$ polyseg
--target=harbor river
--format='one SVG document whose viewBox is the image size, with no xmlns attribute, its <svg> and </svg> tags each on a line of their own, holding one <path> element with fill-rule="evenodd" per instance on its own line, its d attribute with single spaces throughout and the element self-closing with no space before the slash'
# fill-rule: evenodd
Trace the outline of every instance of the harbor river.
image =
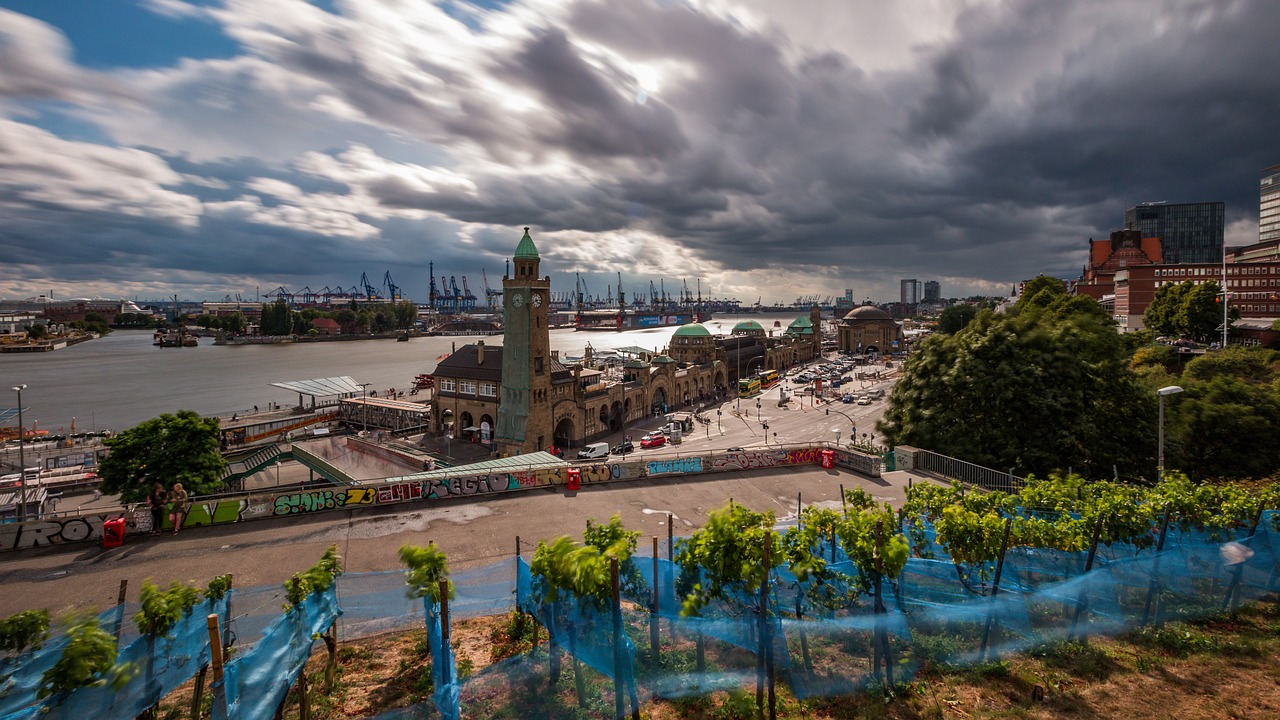
<svg viewBox="0 0 1280 720">
<path fill-rule="evenodd" d="M 194 348 L 155 348 L 150 331 L 119 330 L 105 337 L 49 353 L 0 355 L 0 388 L 24 383 L 25 424 L 54 433 L 69 432 L 74 417 L 77 431 L 122 430 L 163 413 L 186 409 L 205 415 L 229 416 L 272 404 L 293 405 L 297 396 L 270 383 L 347 375 L 381 393 L 390 388 L 409 389 L 416 374 L 433 372 L 439 357 L 458 347 L 481 340 L 500 346 L 503 337 L 416 337 L 406 343 L 388 339 L 267 345 L 214 346 L 209 338 Z M 588 343 L 595 351 L 637 346 L 656 351 L 666 346 L 676 326 L 624 332 L 576 332 L 570 329 L 550 330 L 550 347 L 564 357 L 581 357 Z M 717 317 L 703 324 L 714 334 L 728 334 L 739 319 L 753 319 L 778 334 L 802 312 Z M 17 399 L 8 392 L 0 407 L 11 407 Z"/>
</svg>

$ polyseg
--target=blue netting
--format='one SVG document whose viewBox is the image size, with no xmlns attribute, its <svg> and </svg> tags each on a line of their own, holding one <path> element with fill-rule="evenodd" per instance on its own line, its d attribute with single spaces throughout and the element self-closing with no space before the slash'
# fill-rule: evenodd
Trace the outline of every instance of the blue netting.
<svg viewBox="0 0 1280 720">
<path fill-rule="evenodd" d="M 126 680 L 122 685 L 106 684 L 82 689 L 63 697 L 51 696 L 22 710 L 4 715 L 4 719 L 33 717 L 58 718 L 112 717 L 135 717 L 160 701 L 163 697 L 189 680 L 211 660 L 206 616 L 214 613 L 225 622 L 227 598 L 215 601 L 207 600 L 197 605 L 175 625 L 166 637 L 139 636 L 135 630 L 126 634 L 126 628 L 133 628 L 132 615 L 121 618 L 121 606 L 98 616 L 100 624 L 122 619 L 121 637 L 132 637 L 131 641 L 119 650 L 116 662 L 131 670 L 123 675 Z M 17 675 L 25 685 L 36 671 L 34 678 L 38 686 L 39 676 L 56 662 L 66 640 L 62 637 L 41 650 L 38 656 L 23 664 L 22 673 Z M 27 704 L 35 700 L 35 688 L 25 686 L 21 694 L 7 695 L 6 700 L 23 698 Z M 57 650 L 51 659 L 46 650 Z"/>
<path fill-rule="evenodd" d="M 319 593 L 314 593 L 268 626 L 255 644 L 248 650 L 235 656 L 225 667 L 225 676 L 220 688 L 215 683 L 215 696 L 220 691 L 225 695 L 225 716 L 220 702 L 214 702 L 214 720 L 233 718 L 240 720 L 266 720 L 271 718 L 302 671 L 317 636 L 333 625 L 341 611 L 338 606 L 337 585 Z"/>
<path fill-rule="evenodd" d="M 1254 533 L 1239 529 L 1205 531 L 1171 526 L 1163 551 L 1122 543 L 1100 546 L 1087 573 L 1088 553 L 1017 547 L 1006 554 L 996 591 L 994 566 L 953 564 L 928 523 L 906 528 L 914 553 L 932 557 L 911 557 L 899 577 L 878 579 L 858 568 L 838 546 L 821 543 L 814 552 L 831 560 L 825 572 L 802 581 L 784 569 L 774 569 L 767 593 L 729 592 L 694 618 L 681 617 L 677 587 L 681 569 L 665 558 L 637 557 L 621 567 L 623 604 L 579 599 L 564 591 L 551 603 L 522 558 L 453 575 L 456 596 L 449 605 L 451 619 L 501 614 L 517 607 L 537 618 L 552 641 L 461 681 L 437 607 L 406 598 L 403 572 L 345 575 L 338 586 L 281 616 L 279 588 L 238 589 L 218 611 L 241 640 L 225 681 L 229 718 L 270 718 L 301 671 L 316 637 L 344 611 L 344 637 L 359 637 L 425 620 L 432 651 L 433 703 L 444 718 L 458 718 L 470 699 L 487 708 L 475 693 L 496 679 L 516 704 L 557 692 L 548 682 L 565 650 L 634 703 L 641 697 L 670 696 L 752 686 L 765 670 L 785 680 L 798 697 L 849 693 L 867 685 L 908 680 L 922 664 L 979 662 L 1040 644 L 1203 616 L 1256 600 L 1278 589 L 1277 513 L 1266 512 Z M 48 716 L 86 712 L 115 717 L 133 716 L 195 673 L 209 657 L 203 605 L 164 641 L 137 640 L 127 607 L 104 612 L 99 619 L 108 629 L 122 619 L 123 658 L 143 668 L 120 693 L 96 687 L 72 694 Z M 36 717 L 47 711 L 34 698 L 40 675 L 57 659 L 63 640 L 56 636 L 39 650 L 1 665 L 0 719 Z M 422 713 L 410 707 L 383 717 L 412 717 Z"/>
</svg>

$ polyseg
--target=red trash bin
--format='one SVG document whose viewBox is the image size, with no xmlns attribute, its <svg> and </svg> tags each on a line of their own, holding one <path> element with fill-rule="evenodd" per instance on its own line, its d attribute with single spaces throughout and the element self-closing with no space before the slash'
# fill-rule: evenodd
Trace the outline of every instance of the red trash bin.
<svg viewBox="0 0 1280 720">
<path fill-rule="evenodd" d="M 570 491 L 578 491 L 580 488 L 580 468 L 569 468 L 567 471 L 567 489 Z"/>
<path fill-rule="evenodd" d="M 114 548 L 123 545 L 125 537 L 126 527 L 126 520 L 122 517 L 104 521 L 103 526 L 103 548 Z"/>
<path fill-rule="evenodd" d="M 822 450 L 820 454 L 821 458 L 821 467 L 825 469 L 832 469 L 834 466 L 834 456 L 835 454 L 833 450 L 828 449 L 826 450 Z"/>
</svg>

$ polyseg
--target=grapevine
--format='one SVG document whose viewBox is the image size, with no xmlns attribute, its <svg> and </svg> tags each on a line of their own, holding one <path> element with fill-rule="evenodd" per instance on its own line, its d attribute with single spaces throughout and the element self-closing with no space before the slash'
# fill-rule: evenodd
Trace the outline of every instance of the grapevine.
<svg viewBox="0 0 1280 720">
<path fill-rule="evenodd" d="M 432 541 L 425 547 L 406 545 L 399 548 L 399 557 L 402 563 L 409 568 L 405 573 L 408 597 L 413 598 L 429 597 L 433 603 L 441 602 L 440 581 L 447 582 L 447 598 L 454 599 L 454 586 L 449 577 L 447 557 Z"/>
</svg>

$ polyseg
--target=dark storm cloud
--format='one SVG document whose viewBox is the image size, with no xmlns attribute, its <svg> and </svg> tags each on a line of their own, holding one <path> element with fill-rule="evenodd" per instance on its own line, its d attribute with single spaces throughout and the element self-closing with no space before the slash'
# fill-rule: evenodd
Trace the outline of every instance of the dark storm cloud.
<svg viewBox="0 0 1280 720">
<path fill-rule="evenodd" d="M 925 139 L 951 135 L 964 126 L 987 104 L 988 96 L 978 85 L 963 53 L 957 51 L 945 54 L 935 59 L 932 65 L 933 77 L 933 87 L 918 108 L 910 113 L 908 122 L 912 135 Z"/>
</svg>

